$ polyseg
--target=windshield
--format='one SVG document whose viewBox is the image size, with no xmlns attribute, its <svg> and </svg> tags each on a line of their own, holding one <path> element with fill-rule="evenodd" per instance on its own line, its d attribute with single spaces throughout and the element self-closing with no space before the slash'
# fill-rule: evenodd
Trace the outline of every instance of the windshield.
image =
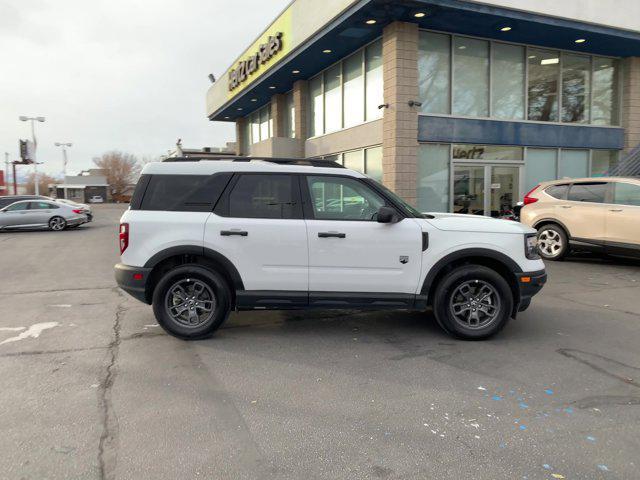
<svg viewBox="0 0 640 480">
<path fill-rule="evenodd" d="M 428 218 L 428 216 L 421 213 L 417 209 L 410 205 L 400 197 L 392 191 L 380 183 L 375 180 L 370 179 L 370 181 L 374 182 L 378 188 L 382 189 L 385 194 L 389 197 L 395 202 L 399 204 L 407 211 L 416 218 Z"/>
</svg>

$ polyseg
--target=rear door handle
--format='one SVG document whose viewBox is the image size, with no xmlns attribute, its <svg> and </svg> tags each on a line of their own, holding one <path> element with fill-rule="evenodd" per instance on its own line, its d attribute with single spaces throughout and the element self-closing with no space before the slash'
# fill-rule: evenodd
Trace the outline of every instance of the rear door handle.
<svg viewBox="0 0 640 480">
<path fill-rule="evenodd" d="M 613 212 L 621 212 L 624 210 L 622 209 L 611 209 L 608 211 Z"/>
<path fill-rule="evenodd" d="M 345 233 L 333 232 L 319 232 L 318 235 L 319 238 L 339 238 L 343 239 L 347 237 Z"/>
<path fill-rule="evenodd" d="M 224 230 L 220 232 L 221 237 L 222 236 L 238 236 L 245 237 L 249 236 L 247 231 L 235 230 Z"/>
<path fill-rule="evenodd" d="M 561 208 L 565 208 L 566 209 L 572 208 L 572 206 L 570 205 L 561 205 Z"/>
</svg>

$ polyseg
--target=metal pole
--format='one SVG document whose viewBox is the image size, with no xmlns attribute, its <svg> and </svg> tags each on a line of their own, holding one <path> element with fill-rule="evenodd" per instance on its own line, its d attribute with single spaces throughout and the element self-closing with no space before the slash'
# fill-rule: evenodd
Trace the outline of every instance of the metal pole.
<svg viewBox="0 0 640 480">
<path fill-rule="evenodd" d="M 68 163 L 67 156 L 66 148 L 63 144 L 63 179 L 66 178 L 67 166 L 67 161 Z"/>
<path fill-rule="evenodd" d="M 38 180 L 37 159 L 37 154 L 36 156 L 37 147 L 34 123 L 35 119 L 31 118 L 30 123 L 31 121 L 32 139 L 34 146 L 34 173 L 35 195 L 39 195 L 39 184 Z"/>
<path fill-rule="evenodd" d="M 9 152 L 5 152 L 5 175 L 6 177 L 4 181 L 5 181 L 5 186 L 6 194 L 9 194 Z"/>
<path fill-rule="evenodd" d="M 15 162 L 11 165 L 13 165 L 13 185 L 14 195 L 17 195 L 17 191 L 16 172 L 16 166 Z"/>
</svg>

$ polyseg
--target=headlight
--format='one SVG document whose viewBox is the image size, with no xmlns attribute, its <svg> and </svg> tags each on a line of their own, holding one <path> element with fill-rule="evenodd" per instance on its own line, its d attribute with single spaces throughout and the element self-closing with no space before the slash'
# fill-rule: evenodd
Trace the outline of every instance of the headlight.
<svg viewBox="0 0 640 480">
<path fill-rule="evenodd" d="M 533 260 L 541 259 L 538 252 L 538 245 L 537 234 L 525 234 L 525 254 L 526 258 Z"/>
</svg>

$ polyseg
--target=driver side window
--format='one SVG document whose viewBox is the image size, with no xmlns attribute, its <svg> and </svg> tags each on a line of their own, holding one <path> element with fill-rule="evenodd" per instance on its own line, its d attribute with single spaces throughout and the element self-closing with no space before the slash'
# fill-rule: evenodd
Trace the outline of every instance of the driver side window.
<svg viewBox="0 0 640 480">
<path fill-rule="evenodd" d="M 322 220 L 373 221 L 380 207 L 385 205 L 385 200 L 378 194 L 363 183 L 355 179 L 344 177 L 322 176 L 308 176 L 307 180 L 315 219 Z"/>
<path fill-rule="evenodd" d="M 8 207 L 7 208 L 6 210 L 11 212 L 16 211 L 20 211 L 27 210 L 28 208 L 29 202 L 24 202 L 22 203 L 16 203 Z"/>
</svg>

